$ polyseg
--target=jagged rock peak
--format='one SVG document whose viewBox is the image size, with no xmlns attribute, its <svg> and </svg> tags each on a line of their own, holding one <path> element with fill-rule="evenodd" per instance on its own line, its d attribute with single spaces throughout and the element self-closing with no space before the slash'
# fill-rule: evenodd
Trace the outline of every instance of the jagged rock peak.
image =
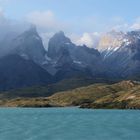
<svg viewBox="0 0 140 140">
<path fill-rule="evenodd" d="M 56 59 L 60 57 L 63 49 L 64 47 L 68 47 L 69 45 L 73 45 L 72 44 L 71 40 L 67 37 L 65 35 L 63 31 L 61 31 L 55 34 L 54 35 L 49 41 L 48 48 L 48 56 L 54 59 Z"/>
<path fill-rule="evenodd" d="M 65 33 L 62 31 L 57 32 L 55 35 L 60 35 L 65 36 Z"/>
<path fill-rule="evenodd" d="M 55 34 L 54 35 L 50 40 L 50 43 L 52 41 L 64 43 L 71 43 L 71 40 L 67 37 L 66 37 L 64 32 L 62 31 L 60 31 Z"/>
<path fill-rule="evenodd" d="M 30 32 L 37 33 L 37 29 L 35 25 L 31 25 L 29 29 L 28 28 L 28 32 Z"/>
<path fill-rule="evenodd" d="M 37 30 L 36 26 L 32 26 L 34 25 L 30 26 L 31 27 L 22 34 L 21 33 L 20 38 L 21 36 L 26 38 L 31 37 L 33 37 L 39 40 L 41 40 L 41 39 L 37 31 Z"/>
</svg>

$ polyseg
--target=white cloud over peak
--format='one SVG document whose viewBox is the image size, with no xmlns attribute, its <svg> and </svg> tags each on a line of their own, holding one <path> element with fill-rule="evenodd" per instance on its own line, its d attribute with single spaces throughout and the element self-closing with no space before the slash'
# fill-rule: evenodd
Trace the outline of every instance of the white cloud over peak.
<svg viewBox="0 0 140 140">
<path fill-rule="evenodd" d="M 75 38 L 73 37 L 71 37 L 74 43 L 76 43 L 78 45 L 87 45 L 89 47 L 94 48 L 92 47 L 96 46 L 97 43 L 100 36 L 101 35 L 97 32 L 89 33 L 86 32 L 84 33 L 80 36 Z"/>
<path fill-rule="evenodd" d="M 0 10 L 0 40 L 2 39 L 7 35 L 13 33 L 20 33 L 27 29 L 29 26 L 30 25 L 26 22 L 23 22 L 22 20 L 22 22 L 7 18 L 4 11 L 1 9 Z"/>
<path fill-rule="evenodd" d="M 139 17 L 135 19 L 135 21 L 130 27 L 131 30 L 139 30 L 140 28 L 140 17 Z"/>
<path fill-rule="evenodd" d="M 128 31 L 130 28 L 130 26 L 126 23 L 122 24 L 114 25 L 116 26 L 112 27 L 112 30 L 123 31 Z"/>
<path fill-rule="evenodd" d="M 134 23 L 130 28 L 130 29 L 135 30 L 139 30 L 140 28 L 140 23 Z"/>
<path fill-rule="evenodd" d="M 48 46 L 48 42 L 51 37 L 57 32 L 61 30 L 66 31 L 64 32 L 68 32 L 72 29 L 67 22 L 66 24 L 65 21 L 59 20 L 51 10 L 47 10 L 45 11 L 34 11 L 28 14 L 25 19 L 28 23 L 36 25 L 37 28 L 41 37 L 42 37 L 44 45 L 47 50 Z"/>
<path fill-rule="evenodd" d="M 28 28 L 30 24 L 32 24 L 36 25 L 40 35 L 41 35 L 44 44 L 47 49 L 49 39 L 53 36 L 53 34 L 61 30 L 62 30 L 71 38 L 72 42 L 73 42 L 78 45 L 84 45 L 84 44 L 91 48 L 95 46 L 98 42 L 100 38 L 100 33 L 96 32 L 93 31 L 97 28 L 97 31 L 101 32 L 98 28 L 100 26 L 104 29 L 103 32 L 106 32 L 113 29 L 118 31 L 124 31 L 135 30 L 140 29 L 140 18 L 135 19 L 135 20 L 132 24 L 128 24 L 123 18 L 119 17 L 115 17 L 109 20 L 110 21 L 103 22 L 95 18 L 94 20 L 89 20 L 89 18 L 81 19 L 86 22 L 67 21 L 58 19 L 54 12 L 50 10 L 40 11 L 36 10 L 31 12 L 26 15 L 24 21 L 20 22 L 18 21 L 12 20 L 6 17 L 4 11 L 0 9 L 0 37 L 6 33 L 6 31 L 13 31 L 22 30 L 22 26 L 25 30 L 26 29 Z M 0 0 L 0 3 L 6 1 L 4 0 Z M 14 1 L 12 0 L 5 0 L 8 1 Z M 26 23 L 26 27 L 25 29 L 25 25 Z M 94 19 L 92 18 L 90 18 L 90 19 Z"/>
</svg>

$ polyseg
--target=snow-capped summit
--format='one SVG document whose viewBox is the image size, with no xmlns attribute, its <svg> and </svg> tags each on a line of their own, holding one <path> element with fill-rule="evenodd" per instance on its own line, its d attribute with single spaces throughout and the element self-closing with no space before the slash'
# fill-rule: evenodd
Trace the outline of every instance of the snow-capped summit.
<svg viewBox="0 0 140 140">
<path fill-rule="evenodd" d="M 123 44 L 123 40 L 125 36 L 125 33 L 121 32 L 119 32 L 112 30 L 112 31 L 102 35 L 100 40 L 99 43 L 98 47 L 97 47 L 100 52 L 104 52 L 105 57 L 111 54 L 118 49 L 119 49 L 119 47 Z"/>
<path fill-rule="evenodd" d="M 105 60 L 108 56 L 109 57 L 115 53 L 117 50 L 117 52 L 122 50 L 125 49 L 130 48 L 130 45 L 132 49 L 133 44 L 137 43 L 139 41 L 140 37 L 140 31 L 133 31 L 125 33 L 121 32 L 118 32 L 113 30 L 113 31 L 107 33 L 101 36 L 101 38 L 99 42 L 98 49 L 102 54 Z"/>
</svg>

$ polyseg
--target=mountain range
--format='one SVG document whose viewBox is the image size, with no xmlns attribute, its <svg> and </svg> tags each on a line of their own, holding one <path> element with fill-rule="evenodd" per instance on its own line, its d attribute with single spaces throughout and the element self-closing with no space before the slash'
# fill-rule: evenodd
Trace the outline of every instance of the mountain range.
<svg viewBox="0 0 140 140">
<path fill-rule="evenodd" d="M 102 82 L 100 83 L 109 82 L 114 82 L 127 79 L 134 80 L 140 80 L 140 31 L 133 31 L 125 33 L 121 32 L 112 31 L 105 34 L 101 37 L 98 44 L 94 48 L 90 48 L 86 45 L 78 46 L 71 41 L 68 37 L 66 37 L 63 31 L 57 33 L 49 40 L 48 47 L 48 51 L 44 48 L 42 40 L 37 31 L 35 27 L 31 27 L 30 29 L 21 34 L 17 34 L 13 33 L 11 37 L 6 37 L 2 40 L 0 42 L 0 90 L 6 90 L 19 88 L 40 85 L 48 85 L 59 82 L 63 80 L 81 78 L 91 78 L 95 82 Z"/>
</svg>

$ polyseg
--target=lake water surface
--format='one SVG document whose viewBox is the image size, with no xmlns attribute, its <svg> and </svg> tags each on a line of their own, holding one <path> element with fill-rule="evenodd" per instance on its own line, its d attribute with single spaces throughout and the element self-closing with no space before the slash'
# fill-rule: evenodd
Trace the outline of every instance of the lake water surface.
<svg viewBox="0 0 140 140">
<path fill-rule="evenodd" d="M 0 140 L 140 140 L 140 111 L 136 110 L 93 110 L 73 108 L 39 108 L 41 109 L 33 108 L 24 109 L 18 108 L 2 108 L 0 111 Z"/>
</svg>

